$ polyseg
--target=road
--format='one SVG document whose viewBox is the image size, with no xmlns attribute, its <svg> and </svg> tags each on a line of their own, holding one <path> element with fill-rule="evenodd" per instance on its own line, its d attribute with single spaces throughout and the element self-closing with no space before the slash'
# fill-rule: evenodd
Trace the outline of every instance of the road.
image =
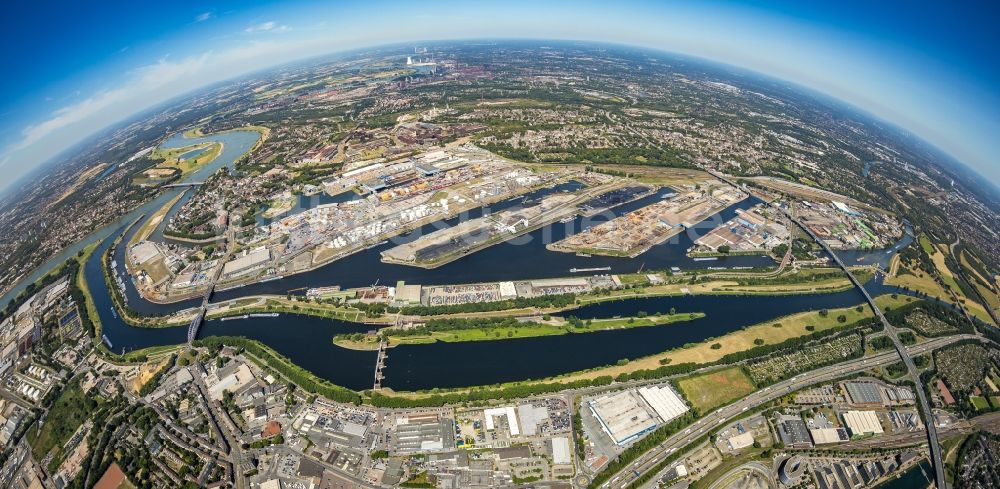
<svg viewBox="0 0 1000 489">
<path fill-rule="evenodd" d="M 244 489 L 248 487 L 247 482 L 240 467 L 240 462 L 243 457 L 242 447 L 237 433 L 231 432 L 228 426 L 219 424 L 218 418 L 229 415 L 221 412 L 225 409 L 218 402 L 208 398 L 208 388 L 201 373 L 205 371 L 200 362 L 196 361 L 190 370 L 208 419 L 210 427 L 218 436 L 218 443 L 226 448 L 228 459 L 232 472 L 233 481 L 237 489 Z"/>
<path fill-rule="evenodd" d="M 607 482 L 600 487 L 618 489 L 629 487 L 636 478 L 634 470 L 643 475 L 675 452 L 681 450 L 727 421 L 731 420 L 754 408 L 761 406 L 790 393 L 821 383 L 831 381 L 879 366 L 889 365 L 900 360 L 897 352 L 890 351 L 869 357 L 852 360 L 808 372 L 757 391 L 734 403 L 707 414 L 687 429 L 670 437 L 657 447 L 640 456 L 634 463 L 618 472 Z M 909 348 L 909 354 L 920 355 L 962 340 L 972 339 L 983 340 L 978 335 L 967 334 L 936 338 Z"/>
<path fill-rule="evenodd" d="M 924 416 L 924 420 L 931 457 L 935 470 L 936 483 L 939 489 L 947 489 L 943 459 L 934 421 L 933 413 L 924 387 L 920 379 L 919 372 L 907 350 L 899 339 L 897 330 L 887 319 L 870 294 L 837 255 L 809 229 L 793 218 L 792 220 L 810 235 L 834 260 L 845 272 L 858 290 L 862 293 L 872 309 L 884 327 L 886 334 L 892 341 L 906 368 L 909 379 L 916 387 L 916 396 Z"/>
<path fill-rule="evenodd" d="M 943 460 L 933 417 L 933 413 L 924 388 L 920 380 L 918 371 L 906 349 L 898 337 L 898 331 L 888 320 L 862 283 L 858 280 L 835 252 L 809 228 L 801 223 L 789 210 L 772 204 L 772 207 L 782 212 L 790 220 L 805 232 L 826 251 L 838 266 L 843 270 L 854 285 L 863 295 L 877 317 L 884 327 L 886 334 L 892 341 L 907 370 L 907 375 L 917 388 L 915 389 L 917 398 L 923 414 L 931 456 L 931 460 L 934 466 L 937 488 L 942 489 L 947 489 Z M 710 171 L 712 175 L 732 185 L 737 186 L 729 177 L 718 172 Z"/>
<path fill-rule="evenodd" d="M 187 342 L 189 346 L 196 338 L 201 325 L 204 319 L 212 295 L 226 263 L 231 259 L 236 246 L 236 235 L 234 226 L 229 226 L 226 232 L 227 236 L 226 254 L 223 258 L 219 260 L 213 273 L 212 279 L 209 283 L 200 306 L 198 312 L 189 325 L 187 335 Z"/>
</svg>

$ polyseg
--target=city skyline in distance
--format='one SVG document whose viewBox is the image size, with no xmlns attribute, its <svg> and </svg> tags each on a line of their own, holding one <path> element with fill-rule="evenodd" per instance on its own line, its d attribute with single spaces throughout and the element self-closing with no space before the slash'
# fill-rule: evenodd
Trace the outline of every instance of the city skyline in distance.
<svg viewBox="0 0 1000 489">
<path fill-rule="evenodd" d="M 31 57 L 35 70 L 4 82 L 8 96 L 0 106 L 6 117 L 0 127 L 0 166 L 9 176 L 6 187 L 74 145 L 101 130 L 176 97 L 220 81 L 292 61 L 365 46 L 432 39 L 513 38 L 580 40 L 619 43 L 695 56 L 752 70 L 820 91 L 902 127 L 947 152 L 996 184 L 1000 171 L 993 161 L 999 143 L 989 135 L 998 132 L 997 67 L 988 60 L 990 33 L 979 28 L 969 9 L 945 13 L 933 8 L 919 15 L 909 10 L 897 12 L 894 25 L 878 25 L 873 18 L 892 10 L 892 5 L 856 12 L 851 18 L 832 6 L 799 7 L 774 1 L 750 7 L 726 2 L 709 4 L 630 2 L 615 6 L 594 1 L 574 10 L 561 3 L 536 6 L 521 2 L 467 6 L 448 2 L 431 7 L 403 2 L 381 2 L 367 6 L 339 4 L 336 8 L 305 2 L 286 5 L 175 7 L 153 11 L 130 6 L 116 13 L 88 12 L 90 22 L 76 23 L 79 12 L 56 12 L 49 19 L 54 28 L 74 20 L 66 35 L 81 34 L 141 13 L 155 20 L 139 29 L 132 26 L 69 45 L 62 40 L 36 40 L 16 53 L 7 53 L 8 65 L 24 64 Z M 19 12 L 26 20 L 39 12 Z M 20 36 L 16 28 L 7 35 Z"/>
</svg>

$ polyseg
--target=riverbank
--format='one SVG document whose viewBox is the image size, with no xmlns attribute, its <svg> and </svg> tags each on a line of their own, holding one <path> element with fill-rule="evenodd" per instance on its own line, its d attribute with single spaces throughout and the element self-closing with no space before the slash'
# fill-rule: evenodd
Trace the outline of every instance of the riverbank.
<svg viewBox="0 0 1000 489">
<path fill-rule="evenodd" d="M 572 303 L 558 307 L 517 307 L 493 310 L 464 310 L 456 305 L 456 311 L 431 314 L 410 313 L 406 317 L 410 321 L 450 318 L 492 318 L 512 316 L 533 316 L 564 313 L 588 305 L 612 301 L 661 297 L 702 296 L 786 296 L 812 294 L 831 294 L 850 290 L 853 286 L 845 275 L 838 277 L 826 277 L 828 269 L 806 269 L 798 272 L 765 279 L 759 284 L 748 284 L 735 279 L 715 280 L 691 284 L 688 276 L 666 277 L 672 282 L 650 286 L 646 275 L 627 275 L 621 280 L 629 286 L 620 289 L 600 290 L 592 293 L 577 295 Z M 256 313 L 292 313 L 345 321 L 378 325 L 395 324 L 395 312 L 407 313 L 407 309 L 388 308 L 385 314 L 370 314 L 364 310 L 335 302 L 316 301 L 294 296 L 266 294 L 247 296 L 211 304 L 206 315 L 208 319 L 238 316 Z M 161 328 L 183 325 L 192 318 L 193 314 L 138 318 L 123 309 L 116 295 L 112 294 L 119 313 L 137 327 Z M 872 278 L 871 272 L 859 272 L 858 277 L 864 284 Z"/>
<path fill-rule="evenodd" d="M 77 287 L 83 295 L 84 299 L 84 307 L 94 326 L 95 338 L 91 339 L 98 342 L 102 334 L 102 323 L 95 304 L 85 276 L 85 270 L 86 264 L 100 243 L 99 241 L 85 247 L 77 258 L 79 265 L 79 269 L 75 278 Z"/>
<path fill-rule="evenodd" d="M 184 189 L 180 193 L 158 209 L 145 221 L 137 232 L 132 237 L 126 245 L 130 247 L 139 242 L 146 240 L 154 231 L 170 210 L 186 193 L 188 189 Z"/>
<path fill-rule="evenodd" d="M 380 331 L 379 335 L 341 335 L 334 337 L 333 344 L 344 348 L 360 350 L 378 350 L 378 336 L 387 338 L 389 347 L 402 345 L 425 344 L 440 342 L 452 343 L 480 341 L 500 341 L 513 339 L 572 334 L 583 334 L 602 331 L 666 325 L 706 317 L 703 312 L 654 315 L 639 317 L 592 319 L 586 321 L 558 318 L 538 318 L 521 323 L 482 327 L 474 327 L 437 331 L 428 331 L 424 334 L 412 334 L 407 329 L 387 328 Z"/>
<path fill-rule="evenodd" d="M 846 276 L 812 280 L 807 274 L 801 282 L 775 281 L 779 283 L 765 283 L 749 285 L 735 279 L 729 280 L 714 280 L 705 282 L 689 283 L 681 282 L 644 286 L 637 284 L 632 288 L 611 290 L 579 297 L 577 302 L 581 305 L 593 304 L 610 301 L 649 297 L 662 297 L 692 295 L 756 295 L 771 296 L 842 292 L 850 289 L 854 286 Z M 859 280 L 864 284 L 872 278 L 872 273 L 857 273 Z"/>
<path fill-rule="evenodd" d="M 650 379 L 682 374 L 716 366 L 727 355 L 741 351 L 752 351 L 755 347 L 783 344 L 811 334 L 836 329 L 845 331 L 858 327 L 859 322 L 873 317 L 871 309 L 861 304 L 862 312 L 857 311 L 857 306 L 827 310 L 826 321 L 818 310 L 790 315 L 761 323 L 731 333 L 632 361 L 544 378 L 480 386 L 414 391 L 394 391 L 387 389 L 371 395 L 375 403 L 404 406 L 436 405 L 449 399 L 463 399 L 467 397 L 494 399 L 503 399 L 504 393 L 517 391 L 533 393 L 550 392 L 593 385 L 607 385 L 615 380 Z M 886 294 L 875 298 L 881 308 L 900 307 L 920 299 L 900 295 L 896 297 Z M 763 345 L 757 345 L 753 340 L 760 335 L 767 338 Z M 725 348 L 711 348 L 716 343 L 723 344 Z M 840 315 L 848 316 L 843 323 L 838 320 Z M 779 322 L 781 327 L 774 327 Z"/>
<path fill-rule="evenodd" d="M 716 337 L 631 361 L 627 364 L 606 367 L 555 377 L 560 381 L 572 381 L 610 375 L 614 377 L 641 370 L 654 369 L 664 365 L 675 365 L 687 363 L 706 364 L 717 361 L 730 354 L 749 350 L 758 346 L 771 345 L 817 332 L 854 325 L 859 321 L 875 317 L 871 309 L 865 303 L 854 306 L 825 310 L 803 312 L 779 317 Z M 876 301 L 880 308 L 887 311 L 919 299 L 903 295 L 889 294 L 876 297 Z"/>
</svg>

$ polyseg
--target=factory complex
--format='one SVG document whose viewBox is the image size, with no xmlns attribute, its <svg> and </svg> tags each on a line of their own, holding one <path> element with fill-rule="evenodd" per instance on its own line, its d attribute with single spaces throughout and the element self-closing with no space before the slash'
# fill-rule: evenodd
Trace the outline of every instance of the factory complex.
<svg viewBox="0 0 1000 489">
<path fill-rule="evenodd" d="M 839 201 L 821 202 L 799 201 L 793 204 L 797 218 L 820 239 L 833 249 L 879 249 L 890 245 L 903 234 L 903 224 L 884 213 L 853 208 Z"/>
<path fill-rule="evenodd" d="M 687 412 L 689 408 L 669 384 L 662 384 L 632 389 L 606 395 L 588 401 L 589 408 L 603 430 L 617 445 L 624 446 L 640 438 L 663 424 L 667 423 Z"/>
<path fill-rule="evenodd" d="M 696 225 L 726 208 L 747 198 L 748 194 L 719 180 L 683 187 L 683 193 L 665 196 L 662 201 L 651 204 L 575 234 L 548 246 L 550 250 L 576 253 L 634 257 Z"/>
<path fill-rule="evenodd" d="M 736 209 L 736 216 L 695 241 L 695 246 L 689 251 L 696 252 L 700 251 L 717 252 L 766 252 L 783 243 L 787 242 L 790 236 L 789 226 L 784 217 L 768 209 L 765 204 L 759 204 L 748 210 Z"/>
</svg>

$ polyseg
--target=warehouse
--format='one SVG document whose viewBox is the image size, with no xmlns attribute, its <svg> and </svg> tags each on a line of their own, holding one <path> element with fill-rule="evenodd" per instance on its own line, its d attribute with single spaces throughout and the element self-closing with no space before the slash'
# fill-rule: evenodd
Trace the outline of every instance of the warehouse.
<svg viewBox="0 0 1000 489">
<path fill-rule="evenodd" d="M 223 268 L 223 276 L 227 277 L 231 277 L 244 274 L 262 267 L 270 260 L 270 251 L 265 247 L 260 247 L 253 250 L 248 253 L 226 263 Z"/>
<path fill-rule="evenodd" d="M 496 429 L 495 418 L 500 417 L 505 417 L 507 424 L 509 433 L 511 437 L 520 436 L 520 431 L 514 408 L 510 406 L 494 408 L 484 410 L 485 426 L 487 431 L 491 431 Z"/>
<path fill-rule="evenodd" d="M 734 451 L 742 449 L 753 445 L 754 441 L 755 441 L 752 432 L 745 432 L 735 436 L 730 437 L 727 442 L 730 449 Z"/>
<path fill-rule="evenodd" d="M 808 429 L 805 423 L 801 418 L 797 416 L 779 415 L 777 421 L 777 430 L 782 443 L 789 448 L 811 448 L 813 445 Z"/>
<path fill-rule="evenodd" d="M 646 433 L 656 428 L 657 424 L 656 420 L 633 389 L 597 398 L 589 402 L 591 410 L 603 428 L 615 443 L 619 445 L 624 445 L 639 438 Z"/>
<path fill-rule="evenodd" d="M 396 418 L 396 432 L 392 442 L 394 453 L 411 453 L 452 449 L 454 445 L 454 429 L 452 420 L 433 414 L 402 416 Z"/>
<path fill-rule="evenodd" d="M 665 384 L 664 385 L 643 387 L 638 390 L 640 395 L 654 410 L 660 418 L 662 423 L 666 423 L 678 417 L 689 410 L 682 400 L 669 385 Z"/>
<path fill-rule="evenodd" d="M 875 411 L 848 411 L 843 414 L 844 421 L 851 435 L 854 436 L 869 434 L 880 434 L 884 431 Z"/>
<path fill-rule="evenodd" d="M 882 406 L 884 401 L 880 391 L 879 386 L 871 382 L 846 382 L 844 386 L 847 392 L 851 404 L 859 406 Z"/>
<path fill-rule="evenodd" d="M 569 440 L 567 437 L 556 437 L 551 439 L 553 458 L 553 463 L 557 465 L 572 464 Z"/>
<path fill-rule="evenodd" d="M 811 429 L 810 434 L 815 445 L 820 445 L 843 442 L 850 440 L 846 430 L 842 428 L 819 428 L 817 429 Z"/>
</svg>

